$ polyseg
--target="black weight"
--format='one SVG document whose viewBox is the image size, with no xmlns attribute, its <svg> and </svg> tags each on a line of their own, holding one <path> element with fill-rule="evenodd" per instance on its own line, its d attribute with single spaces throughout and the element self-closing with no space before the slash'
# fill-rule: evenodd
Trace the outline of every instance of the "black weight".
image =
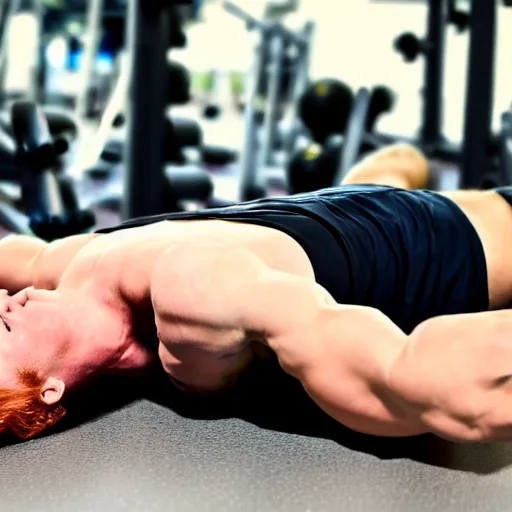
<svg viewBox="0 0 512 512">
<path fill-rule="evenodd" d="M 105 180 L 111 177 L 114 171 L 114 164 L 104 161 L 100 160 L 97 164 L 89 168 L 84 171 L 87 177 L 93 180 Z"/>
<path fill-rule="evenodd" d="M 176 5 L 172 5 L 169 7 L 171 10 L 171 14 L 170 18 L 171 22 L 171 25 L 169 33 L 169 48 L 182 48 L 186 47 L 187 43 L 187 38 L 182 25 L 183 25 L 182 18 Z"/>
<path fill-rule="evenodd" d="M 48 157 L 53 156 L 53 143 L 47 121 L 42 111 L 35 103 L 28 101 L 17 101 L 12 105 L 11 112 L 12 133 L 17 147 L 17 152 L 20 157 L 27 156 L 27 157 L 34 156 L 37 151 L 38 155 L 44 147 L 47 151 L 45 153 Z M 54 162 L 40 162 L 39 167 L 45 168 Z"/>
<path fill-rule="evenodd" d="M 328 137 L 334 134 L 340 134 L 344 133 L 354 98 L 352 90 L 345 84 L 340 81 L 332 79 L 326 79 L 314 83 L 308 88 L 300 100 L 299 109 L 299 114 L 302 121 L 311 133 L 313 140 L 320 144 L 324 144 Z"/>
<path fill-rule="evenodd" d="M 119 138 L 110 138 L 106 143 L 100 156 L 100 160 L 106 162 L 110 164 L 116 164 L 121 162 L 122 160 L 124 148 L 124 141 Z"/>
<path fill-rule="evenodd" d="M 162 202 L 167 212 L 183 211 L 182 201 L 195 201 L 205 203 L 210 199 L 213 193 L 213 183 L 209 174 L 205 171 L 198 168 L 194 169 L 170 168 L 165 171 L 166 178 L 162 191 Z"/>
<path fill-rule="evenodd" d="M 225 147 L 208 145 L 201 148 L 201 160 L 204 164 L 216 166 L 220 166 L 227 165 L 234 162 L 237 158 L 237 152 Z"/>
<path fill-rule="evenodd" d="M 404 33 L 397 38 L 394 43 L 394 47 L 397 52 L 400 53 L 406 62 L 414 62 L 422 51 L 422 42 L 415 34 L 411 33 Z"/>
<path fill-rule="evenodd" d="M 169 105 L 182 105 L 188 103 L 191 98 L 190 94 L 191 84 L 190 74 L 185 66 L 176 62 L 171 62 L 169 65 L 169 83 L 170 85 L 168 101 Z"/>
<path fill-rule="evenodd" d="M 458 10 L 454 8 L 450 10 L 449 15 L 449 23 L 453 24 L 456 28 L 459 34 L 463 32 L 468 28 L 469 24 L 469 17 L 468 13 Z"/>
<path fill-rule="evenodd" d="M 51 135 L 55 137 L 65 134 L 69 137 L 73 138 L 77 136 L 79 130 L 78 123 L 73 114 L 62 109 L 46 108 L 43 111 L 48 123 Z"/>
<path fill-rule="evenodd" d="M 71 140 L 78 136 L 79 129 L 77 121 L 73 115 L 73 114 L 65 110 L 53 107 L 39 107 L 46 119 L 51 136 L 55 138 L 64 135 L 70 140 Z M 0 129 L 9 135 L 13 135 L 12 117 L 11 112 L 7 111 L 0 112 Z"/>
<path fill-rule="evenodd" d="M 396 95 L 391 89 L 385 86 L 375 86 L 372 90 L 365 129 L 369 134 L 374 132 L 377 121 L 382 114 L 389 112 L 393 109 L 396 101 Z"/>
<path fill-rule="evenodd" d="M 115 128 L 119 128 L 123 126 L 124 126 L 126 119 L 125 120 L 125 115 L 122 113 L 118 113 L 114 118 L 112 125 Z"/>
<path fill-rule="evenodd" d="M 202 129 L 196 121 L 190 119 L 173 117 L 172 122 L 174 126 L 174 133 L 177 139 L 178 146 L 181 148 L 190 147 L 197 147 L 201 145 L 203 137 Z"/>
<path fill-rule="evenodd" d="M 73 179 L 69 176 L 61 175 L 63 176 L 59 176 L 57 181 L 62 202 L 67 216 L 73 215 L 79 211 L 79 204 L 75 189 L 75 184 Z"/>
<path fill-rule="evenodd" d="M 203 117 L 206 119 L 210 120 L 214 120 L 218 118 L 221 114 L 222 110 L 218 105 L 213 104 L 209 104 L 204 107 L 203 112 Z"/>
<path fill-rule="evenodd" d="M 32 232 L 39 238 L 48 242 L 51 242 L 67 236 L 67 231 L 63 219 L 59 216 L 41 212 L 40 213 L 32 215 L 29 222 L 29 226 Z"/>
<path fill-rule="evenodd" d="M 502 114 L 502 118 L 501 131 L 499 139 L 500 157 L 500 166 L 502 170 L 504 185 L 512 185 L 512 108 Z"/>
<path fill-rule="evenodd" d="M 287 171 L 288 193 L 293 194 L 310 192 L 333 186 L 338 164 L 340 153 L 340 144 L 339 137 L 331 137 L 323 148 L 319 145 L 315 143 L 311 144 L 307 147 L 296 152 L 290 160 L 287 167 Z"/>
<path fill-rule="evenodd" d="M 265 188 L 261 185 L 256 184 L 249 186 L 245 187 L 242 191 L 242 196 L 244 201 L 251 201 L 264 198 L 267 196 L 267 192 Z"/>
<path fill-rule="evenodd" d="M 344 137 L 340 161 L 334 181 L 335 184 L 339 184 L 359 159 L 366 132 L 365 128 L 367 123 L 367 118 L 370 106 L 371 96 L 369 90 L 365 88 L 361 88 L 357 93 Z"/>
<path fill-rule="evenodd" d="M 186 163 L 186 160 L 181 147 L 173 120 L 167 116 L 164 128 L 164 158 L 166 163 L 172 163 L 178 165 L 182 165 Z"/>
<path fill-rule="evenodd" d="M 202 132 L 200 127 L 194 120 L 166 118 L 165 124 L 164 145 L 165 162 L 179 165 L 183 165 L 186 161 L 182 151 L 182 147 L 196 147 L 201 145 L 202 141 Z M 111 173 L 108 168 L 101 164 L 101 161 L 111 165 L 118 164 L 122 162 L 124 154 L 125 140 L 119 137 L 113 137 L 107 141 L 100 155 L 100 163 L 87 171 L 90 176 L 96 174 L 98 178 L 102 179 L 103 175 Z"/>
</svg>

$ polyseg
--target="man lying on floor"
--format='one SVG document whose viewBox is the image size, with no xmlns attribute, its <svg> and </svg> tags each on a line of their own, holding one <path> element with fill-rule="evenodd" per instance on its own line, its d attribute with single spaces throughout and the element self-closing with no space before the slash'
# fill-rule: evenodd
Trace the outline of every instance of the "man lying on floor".
<svg viewBox="0 0 512 512">
<path fill-rule="evenodd" d="M 283 369 L 299 380 L 313 400 L 336 420 L 360 432 L 384 436 L 407 436 L 430 432 L 456 440 L 512 440 L 512 409 L 510 405 L 512 366 L 512 314 L 502 308 L 512 300 L 512 189 L 439 193 L 421 190 L 428 181 L 428 162 L 411 146 L 395 145 L 371 155 L 353 169 L 342 187 L 279 199 L 266 199 L 227 208 L 139 219 L 93 234 L 73 237 L 49 244 L 17 235 L 0 242 L 0 286 L 7 290 L 0 298 L 0 429 L 29 439 L 64 416 L 63 399 L 101 373 L 140 374 L 160 363 L 178 388 L 194 393 L 219 391 L 232 384 L 262 346 L 275 353 Z"/>
</svg>

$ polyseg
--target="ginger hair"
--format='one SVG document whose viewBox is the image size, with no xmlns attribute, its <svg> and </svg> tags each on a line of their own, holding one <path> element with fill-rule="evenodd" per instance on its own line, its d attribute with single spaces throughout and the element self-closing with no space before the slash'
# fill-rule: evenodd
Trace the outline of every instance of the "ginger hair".
<svg viewBox="0 0 512 512">
<path fill-rule="evenodd" d="M 54 425 L 66 415 L 66 409 L 61 404 L 48 405 L 41 399 L 41 392 L 43 381 L 34 369 L 18 370 L 18 376 L 22 389 L 0 389 L 0 433 L 9 432 L 24 440 L 32 438 L 46 429 Z"/>
</svg>

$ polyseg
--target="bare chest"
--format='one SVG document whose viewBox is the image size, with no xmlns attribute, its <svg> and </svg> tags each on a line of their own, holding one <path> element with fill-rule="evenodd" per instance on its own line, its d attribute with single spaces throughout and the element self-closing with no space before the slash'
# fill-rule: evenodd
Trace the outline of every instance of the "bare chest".
<svg viewBox="0 0 512 512">
<path fill-rule="evenodd" d="M 179 258 L 168 263 L 171 272 L 186 275 L 179 283 L 194 281 L 194 269 L 179 262 L 193 260 L 200 266 L 202 260 L 206 265 L 212 254 L 222 252 L 227 253 L 234 252 L 242 248 L 248 249 L 255 254 L 271 268 L 289 273 L 310 277 L 314 277 L 312 266 L 306 254 L 297 242 L 283 233 L 265 227 L 217 221 L 172 222 L 166 221 L 157 224 L 116 232 L 99 238 L 92 243 L 77 266 L 75 274 L 81 279 L 96 276 L 123 290 L 129 299 L 138 302 L 148 300 L 150 279 L 156 260 L 165 252 L 172 248 L 180 254 Z"/>
<path fill-rule="evenodd" d="M 195 311 L 205 297 L 216 296 L 215 282 L 224 277 L 217 275 L 205 280 L 201 268 L 206 267 L 213 253 L 229 253 L 241 248 L 248 249 L 254 253 L 270 267 L 274 269 L 305 276 L 314 277 L 310 262 L 301 247 L 285 234 L 268 228 L 218 221 L 166 222 L 125 230 L 96 238 L 79 254 L 66 276 L 67 283 L 75 287 L 92 280 L 99 286 L 109 289 L 128 305 L 132 313 L 131 320 L 134 336 L 140 339 L 151 340 L 157 337 L 151 291 L 151 280 L 156 261 L 172 247 L 180 258 L 169 258 L 169 289 L 167 310 L 176 313 L 166 320 L 165 340 L 168 347 L 172 347 L 174 353 L 217 347 L 225 351 L 230 347 L 238 346 L 250 336 L 235 325 L 225 328 L 184 320 L 198 317 Z M 227 276 L 230 269 L 223 269 Z"/>
</svg>

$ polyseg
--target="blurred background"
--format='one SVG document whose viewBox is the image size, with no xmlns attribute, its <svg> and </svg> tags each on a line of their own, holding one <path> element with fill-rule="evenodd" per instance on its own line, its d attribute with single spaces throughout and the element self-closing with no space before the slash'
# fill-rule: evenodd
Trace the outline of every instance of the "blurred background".
<svg viewBox="0 0 512 512">
<path fill-rule="evenodd" d="M 34 228 L 33 210 L 43 211 L 43 225 L 56 221 L 42 193 L 33 208 L 27 205 L 17 163 L 8 160 L 18 154 L 29 129 L 29 110 L 18 109 L 19 122 L 11 116 L 15 103 L 31 101 L 34 109 L 44 109 L 54 146 L 54 162 L 40 166 L 56 180 L 70 206 L 93 212 L 96 220 L 87 229 L 116 219 L 198 207 L 211 207 L 278 194 L 296 193 L 336 185 L 343 172 L 370 151 L 402 139 L 417 145 L 451 177 L 442 188 L 469 186 L 480 188 L 512 181 L 512 74 L 509 69 L 512 32 L 512 11 L 509 0 L 472 1 L 466 0 L 236 0 L 232 3 L 219 0 L 132 1 L 122 0 L 3 0 L 0 7 L 0 138 L 0 166 L 0 225 L 16 231 L 22 230 L 12 211 L 2 213 L 8 206 L 23 214 Z M 13 125 L 23 126 L 26 133 L 12 139 Z M 46 184 L 38 170 L 38 192 Z"/>
<path fill-rule="evenodd" d="M 420 122 L 420 96 L 423 77 L 423 61 L 407 67 L 393 49 L 393 41 L 403 31 L 425 33 L 428 1 L 345 0 L 338 2 L 327 0 L 300 0 L 296 11 L 286 15 L 286 25 L 297 27 L 307 19 L 314 19 L 316 26 L 311 62 L 311 78 L 316 79 L 328 76 L 340 78 L 353 88 L 368 84 L 383 83 L 394 89 L 399 97 L 393 113 L 382 120 L 383 129 L 407 133 L 417 130 Z M 245 30 L 244 24 L 225 13 L 220 0 L 204 1 L 196 20 L 186 23 L 188 47 L 173 51 L 173 59 L 185 64 L 194 75 L 210 71 L 246 73 L 251 62 L 255 38 Z M 49 0 L 45 2 L 46 10 L 44 24 L 44 55 L 50 70 L 46 85 L 48 95 L 76 95 L 79 89 L 80 65 L 86 26 L 85 2 L 73 0 Z M 454 26 L 447 31 L 445 57 L 446 62 L 444 131 L 450 138 L 460 139 L 462 135 L 468 43 L 468 36 L 458 34 Z M 39 42 L 33 17 L 28 13 L 16 15 L 10 28 L 8 38 L 8 68 L 5 84 L 6 92 L 20 92 L 30 88 L 30 73 L 35 54 L 34 48 Z M 512 42 L 512 10 L 499 5 L 497 37 L 494 125 L 498 126 L 500 114 L 511 104 L 512 78 L 509 53 Z M 108 75 L 114 72 L 118 54 L 124 46 L 125 2 L 108 1 L 105 5 L 102 40 L 96 64 L 96 73 Z M 266 2 L 259 0 L 238 0 L 237 4 L 259 18 L 264 15 Z M 222 107 L 229 112 L 233 107 L 228 91 L 218 97 Z"/>
</svg>

